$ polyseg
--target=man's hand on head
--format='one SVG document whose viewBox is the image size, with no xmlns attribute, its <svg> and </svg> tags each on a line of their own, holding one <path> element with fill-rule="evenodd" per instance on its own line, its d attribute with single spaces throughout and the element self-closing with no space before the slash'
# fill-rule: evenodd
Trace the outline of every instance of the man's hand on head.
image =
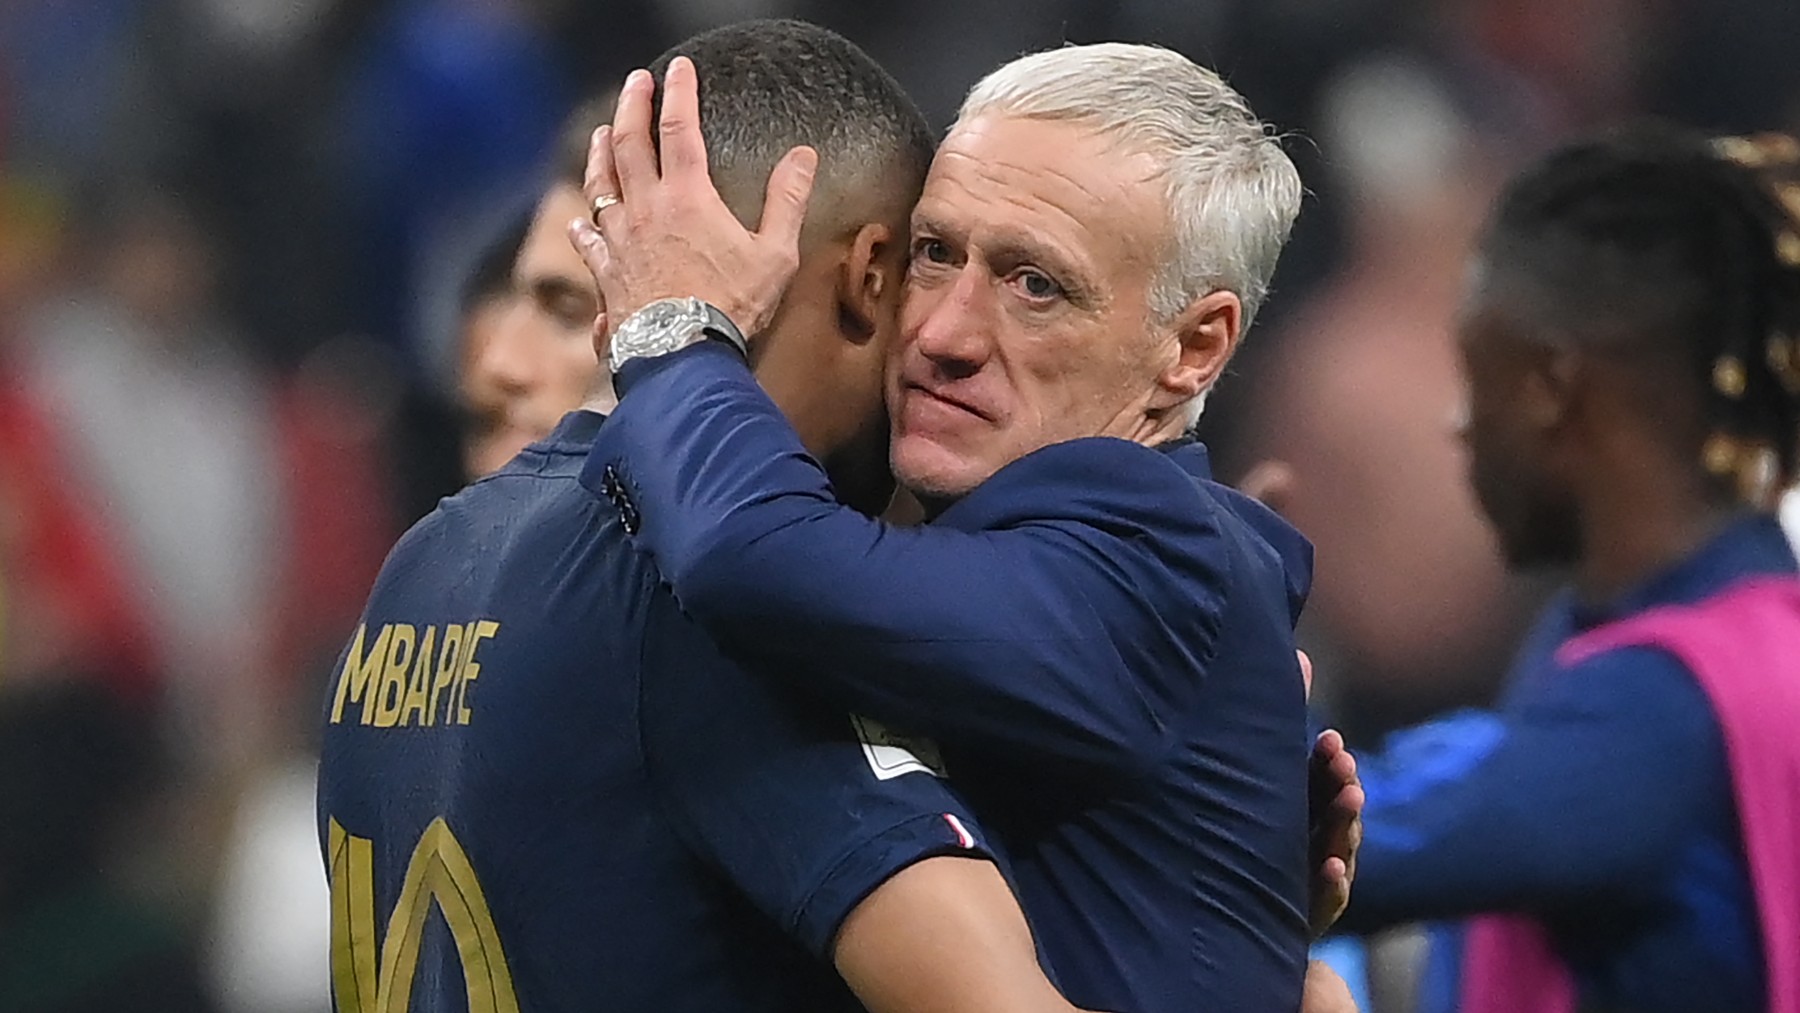
<svg viewBox="0 0 1800 1013">
<path fill-rule="evenodd" d="M 660 122 L 652 126 L 652 103 L 656 83 L 647 71 L 633 71 L 620 94 L 613 125 L 596 130 L 590 145 L 584 188 L 595 221 L 572 221 L 569 235 L 597 280 L 606 310 L 604 325 L 597 325 L 597 352 L 617 327 L 645 305 L 666 298 L 697 297 L 720 310 L 751 338 L 766 328 L 798 266 L 800 232 L 817 165 L 817 154 L 806 146 L 793 149 L 776 166 L 770 177 L 760 226 L 752 233 L 737 220 L 712 184 L 699 119 L 698 84 L 694 64 L 684 57 L 672 60 L 665 78 Z M 660 158 L 651 132 L 655 128 L 660 139 Z"/>
</svg>

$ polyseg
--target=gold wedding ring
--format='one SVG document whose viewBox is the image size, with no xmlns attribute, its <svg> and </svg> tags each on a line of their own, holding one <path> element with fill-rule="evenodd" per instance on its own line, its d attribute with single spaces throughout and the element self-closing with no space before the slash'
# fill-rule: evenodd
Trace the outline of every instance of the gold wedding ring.
<svg viewBox="0 0 1800 1013">
<path fill-rule="evenodd" d="M 600 227 L 600 216 L 606 209 L 623 202 L 621 198 L 612 194 L 604 194 L 592 200 L 592 219 L 596 227 Z"/>
</svg>

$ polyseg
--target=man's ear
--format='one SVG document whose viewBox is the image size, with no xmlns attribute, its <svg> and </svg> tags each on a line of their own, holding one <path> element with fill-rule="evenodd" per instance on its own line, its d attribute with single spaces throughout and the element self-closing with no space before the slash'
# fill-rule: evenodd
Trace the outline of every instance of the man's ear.
<svg viewBox="0 0 1800 1013">
<path fill-rule="evenodd" d="M 1566 424 L 1572 416 L 1585 375 L 1580 354 L 1567 350 L 1547 347 L 1535 350 L 1534 361 L 1527 364 L 1519 395 L 1520 405 L 1526 419 L 1535 427 L 1545 431 L 1553 430 Z"/>
<path fill-rule="evenodd" d="M 1241 336 L 1242 304 L 1237 294 L 1226 291 L 1214 291 L 1195 300 L 1168 326 L 1171 354 L 1157 381 L 1158 391 L 1151 404 L 1152 409 L 1168 409 L 1192 400 L 1215 383 L 1235 352 Z"/>
<path fill-rule="evenodd" d="M 838 297 L 844 332 L 860 342 L 872 339 L 883 322 L 892 316 L 888 303 L 899 291 L 906 262 L 897 247 L 894 230 L 885 224 L 869 223 L 862 226 L 851 239 L 849 252 L 843 260 L 838 287 Z"/>
</svg>

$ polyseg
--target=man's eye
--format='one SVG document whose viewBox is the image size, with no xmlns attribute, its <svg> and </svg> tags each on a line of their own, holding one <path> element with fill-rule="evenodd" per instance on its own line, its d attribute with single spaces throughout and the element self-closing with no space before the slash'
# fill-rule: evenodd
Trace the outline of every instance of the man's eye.
<svg viewBox="0 0 1800 1013">
<path fill-rule="evenodd" d="M 941 240 L 925 236 L 914 243 L 914 258 L 938 264 L 946 264 L 951 262 L 951 251 L 947 244 Z"/>
<path fill-rule="evenodd" d="M 578 297 L 568 296 L 552 299 L 547 307 L 548 311 L 568 328 L 584 328 L 590 325 L 595 314 L 594 308 L 591 303 Z"/>
<path fill-rule="evenodd" d="M 1027 295 L 1035 299 L 1048 299 L 1060 294 L 1061 288 L 1057 283 L 1046 275 L 1036 271 L 1027 270 L 1021 273 L 1019 277 L 1020 284 Z"/>
</svg>

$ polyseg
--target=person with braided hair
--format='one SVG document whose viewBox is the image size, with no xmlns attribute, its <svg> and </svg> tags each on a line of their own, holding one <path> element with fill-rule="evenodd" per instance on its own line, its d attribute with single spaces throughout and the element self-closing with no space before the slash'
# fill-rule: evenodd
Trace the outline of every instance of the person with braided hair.
<svg viewBox="0 0 1800 1013">
<path fill-rule="evenodd" d="M 1800 404 L 1800 142 L 1781 136 L 1711 141 L 1670 128 L 1641 126 L 1552 153 L 1513 182 L 1484 228 L 1458 329 L 1469 403 L 1464 430 L 1473 487 L 1513 568 L 1566 567 L 1572 580 L 1523 645 L 1504 698 L 1494 712 L 1466 712 L 1396 735 L 1385 755 L 1361 757 L 1368 806 L 1356 891 L 1342 926 L 1356 932 L 1427 919 L 1467 919 L 1437 933 L 1421 1008 L 1486 1013 L 1800 1011 L 1800 736 L 1800 588 L 1795 558 L 1774 516 L 1778 496 L 1795 481 Z"/>
</svg>

